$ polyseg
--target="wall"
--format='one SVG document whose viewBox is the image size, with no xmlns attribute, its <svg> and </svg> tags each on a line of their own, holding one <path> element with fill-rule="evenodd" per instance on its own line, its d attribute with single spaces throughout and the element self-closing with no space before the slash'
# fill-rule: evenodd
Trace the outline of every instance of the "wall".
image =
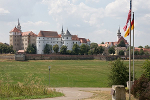
<svg viewBox="0 0 150 100">
<path fill-rule="evenodd" d="M 0 59 L 9 59 L 14 60 L 15 59 L 15 55 L 13 54 L 0 54 Z"/>
<path fill-rule="evenodd" d="M 96 55 L 67 55 L 53 54 L 47 55 L 49 54 L 28 54 L 22 55 L 24 54 L 19 55 L 21 54 L 16 54 L 15 56 L 15 60 L 22 60 L 20 61 L 27 60 L 91 60 L 95 59 L 100 60 L 104 60 L 108 61 L 115 60 L 118 58 L 120 58 L 124 60 L 128 60 L 129 59 L 128 56 L 118 56 L 114 55 L 110 56 Z M 135 59 L 150 59 L 150 56 L 135 56 Z M 5 59 L 9 58 L 10 60 L 10 56 L 8 57 L 3 56 L 2 58 L 0 55 L 0 59 L 4 59 L 5 57 Z M 132 60 L 132 57 L 131 58 Z"/>
<path fill-rule="evenodd" d="M 93 59 L 95 58 L 91 55 L 57 55 L 51 54 L 53 55 L 42 54 L 44 55 L 40 54 L 26 54 L 26 60 L 76 60 L 81 59 L 79 60 L 84 60 L 89 59 L 87 60 L 92 59 Z"/>
</svg>

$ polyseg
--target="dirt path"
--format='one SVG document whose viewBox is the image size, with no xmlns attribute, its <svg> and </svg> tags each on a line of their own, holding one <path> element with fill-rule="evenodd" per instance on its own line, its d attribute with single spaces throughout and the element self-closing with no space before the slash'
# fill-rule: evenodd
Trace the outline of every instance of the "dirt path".
<svg viewBox="0 0 150 100">
<path fill-rule="evenodd" d="M 43 100 L 79 100 L 92 97 L 93 95 L 93 93 L 87 91 L 98 91 L 96 90 L 101 91 L 111 91 L 111 88 L 71 88 L 65 87 L 67 88 L 55 88 L 56 90 L 65 94 L 65 96 L 61 97 L 52 98 L 48 98 L 42 99 Z M 36 100 L 41 100 L 39 99 L 33 99 Z"/>
</svg>

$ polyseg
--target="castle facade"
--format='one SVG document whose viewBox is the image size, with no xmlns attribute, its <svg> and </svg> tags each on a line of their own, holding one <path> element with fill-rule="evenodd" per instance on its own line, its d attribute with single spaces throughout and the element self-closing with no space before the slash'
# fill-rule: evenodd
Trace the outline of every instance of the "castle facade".
<svg viewBox="0 0 150 100">
<path fill-rule="evenodd" d="M 72 35 L 68 30 L 68 28 L 66 32 L 63 31 L 63 27 L 61 33 L 62 34 L 59 34 L 55 31 L 40 31 L 38 35 L 37 35 L 31 31 L 26 32 L 22 32 L 21 27 L 19 20 L 18 18 L 18 23 L 17 27 L 15 26 L 9 33 L 10 41 L 10 45 L 14 46 L 13 47 L 13 50 L 18 51 L 18 50 L 22 50 L 26 51 L 29 44 L 34 45 L 36 45 L 37 49 L 37 54 L 44 54 L 44 49 L 46 44 L 48 44 L 52 46 L 52 47 L 57 44 L 59 46 L 59 50 L 60 52 L 60 48 L 64 45 L 67 46 L 67 50 L 72 50 L 72 48 L 74 44 L 78 44 L 80 46 L 81 44 L 85 44 L 90 46 L 90 40 L 85 38 L 80 38 L 76 35 Z M 52 52 L 54 52 L 53 49 Z"/>
</svg>

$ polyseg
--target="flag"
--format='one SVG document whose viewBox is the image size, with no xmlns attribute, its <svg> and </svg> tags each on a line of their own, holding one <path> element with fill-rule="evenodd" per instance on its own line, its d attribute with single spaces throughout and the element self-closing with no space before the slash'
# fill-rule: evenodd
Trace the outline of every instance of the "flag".
<svg viewBox="0 0 150 100">
<path fill-rule="evenodd" d="M 130 25 L 126 32 L 124 36 L 125 37 L 127 37 L 129 35 L 130 31 Z M 135 29 L 134 28 L 134 18 L 131 23 L 131 30 Z"/>
<path fill-rule="evenodd" d="M 128 15 L 127 21 L 126 24 L 123 29 L 125 30 L 123 31 L 126 31 L 129 20 L 130 22 L 131 16 L 131 10 L 130 8 Z"/>
</svg>

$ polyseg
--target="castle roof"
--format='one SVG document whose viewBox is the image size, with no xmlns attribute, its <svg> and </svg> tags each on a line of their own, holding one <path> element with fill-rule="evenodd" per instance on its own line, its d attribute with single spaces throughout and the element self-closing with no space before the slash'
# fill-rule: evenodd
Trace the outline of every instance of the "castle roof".
<svg viewBox="0 0 150 100">
<path fill-rule="evenodd" d="M 71 35 L 69 31 L 68 32 L 68 28 L 66 32 L 64 35 Z"/>
<path fill-rule="evenodd" d="M 87 42 L 90 42 L 89 38 L 88 40 L 87 38 Z"/>
<path fill-rule="evenodd" d="M 83 43 L 87 43 L 87 40 L 84 38 L 79 38 L 80 42 Z"/>
<path fill-rule="evenodd" d="M 61 38 L 60 34 L 59 36 L 58 33 L 55 31 L 40 31 L 38 35 L 38 37 L 46 37 L 57 38 Z"/>
<path fill-rule="evenodd" d="M 72 40 L 76 40 L 79 41 L 79 39 L 77 35 L 72 35 Z"/>
<path fill-rule="evenodd" d="M 36 34 L 31 31 L 27 31 L 29 32 L 22 32 L 22 36 L 28 36 L 26 35 L 34 36 L 38 36 Z"/>
<path fill-rule="evenodd" d="M 22 32 L 20 30 L 16 28 L 16 25 L 10 32 L 10 33 L 13 32 Z"/>
</svg>

